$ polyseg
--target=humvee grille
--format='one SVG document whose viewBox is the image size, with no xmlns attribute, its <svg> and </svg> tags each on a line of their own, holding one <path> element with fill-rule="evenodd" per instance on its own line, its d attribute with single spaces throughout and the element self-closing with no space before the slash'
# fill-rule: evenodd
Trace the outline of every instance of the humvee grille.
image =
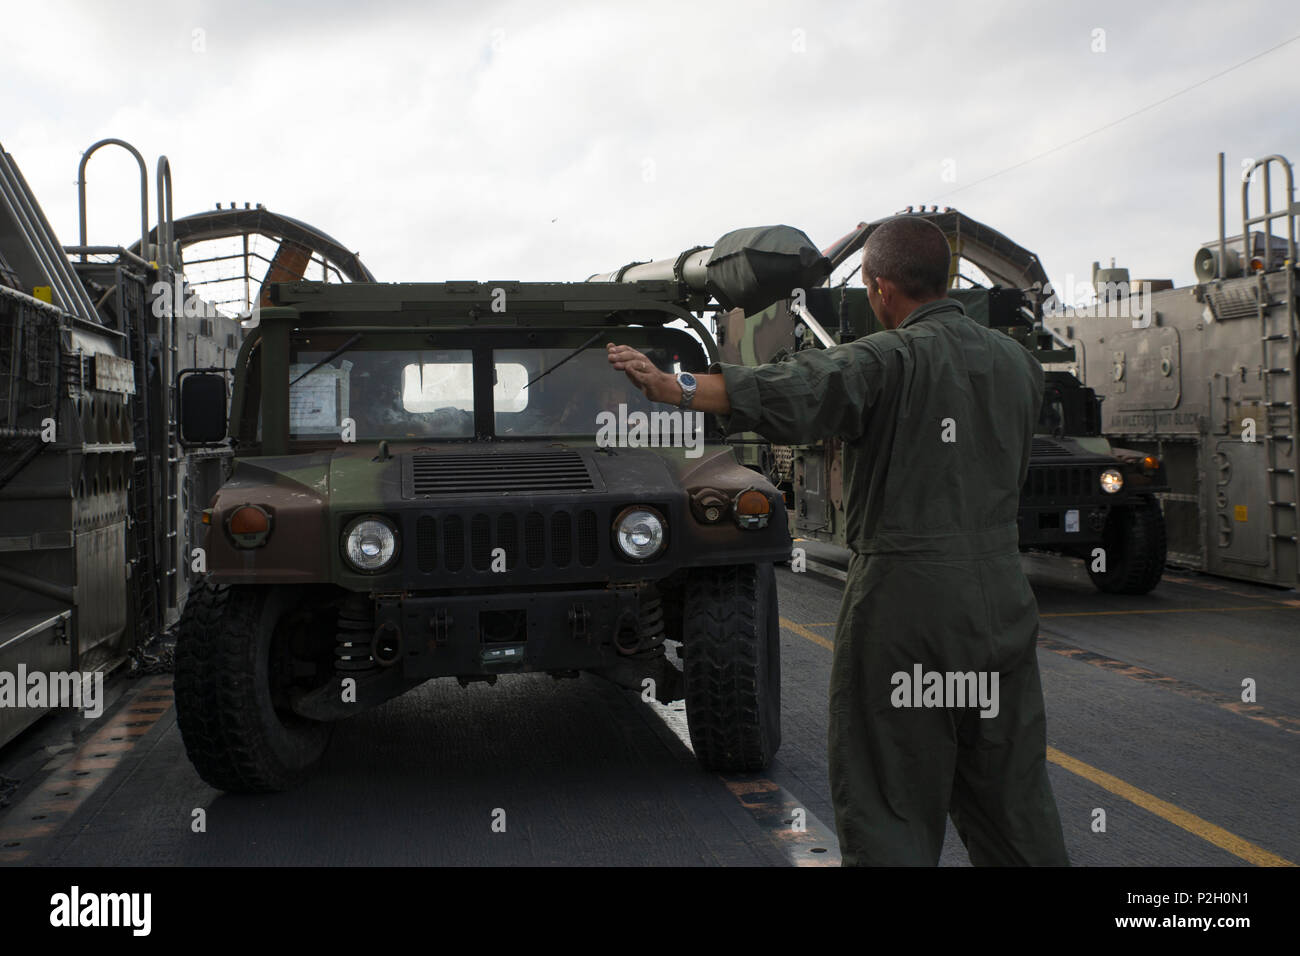
<svg viewBox="0 0 1300 956">
<path fill-rule="evenodd" d="M 492 572 L 494 549 L 504 550 L 506 569 L 514 570 L 522 559 L 530 569 L 541 569 L 547 566 L 548 522 L 550 547 L 549 566 L 557 568 L 569 567 L 575 556 L 574 523 L 577 527 L 576 554 L 578 563 L 585 567 L 595 566 L 599 559 L 599 524 L 595 510 L 583 509 L 575 513 L 559 510 L 547 517 L 537 512 L 529 512 L 522 518 L 522 542 L 520 517 L 512 513 L 492 514 L 478 513 L 468 516 L 469 526 L 468 551 L 463 518 L 459 515 L 432 516 L 424 514 L 416 520 L 416 565 L 420 572 L 428 573 L 437 570 L 441 559 L 443 570 L 453 573 L 463 570 L 467 561 L 475 572 Z"/>
<path fill-rule="evenodd" d="M 1059 497 L 1094 497 L 1100 495 L 1098 469 L 1091 466 L 1075 466 L 1073 467 L 1050 467 L 1030 468 L 1025 485 L 1022 489 L 1022 498 Z"/>
<path fill-rule="evenodd" d="M 412 474 L 412 491 L 415 496 L 494 494 L 509 492 L 532 493 L 593 491 L 594 486 L 586 465 L 575 450 L 526 453 L 508 453 L 476 456 L 438 455 L 413 455 L 411 460 Z"/>
</svg>

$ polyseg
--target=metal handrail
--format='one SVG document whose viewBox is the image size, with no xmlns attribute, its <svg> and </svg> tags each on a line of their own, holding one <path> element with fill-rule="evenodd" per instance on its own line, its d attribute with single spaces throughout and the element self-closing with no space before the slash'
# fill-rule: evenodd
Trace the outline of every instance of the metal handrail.
<svg viewBox="0 0 1300 956">
<path fill-rule="evenodd" d="M 1254 161 L 1243 175 L 1242 190 L 1242 260 L 1243 270 L 1248 272 L 1251 259 L 1249 226 L 1264 223 L 1264 272 L 1272 269 L 1272 221 L 1284 217 L 1287 222 L 1287 261 L 1293 267 L 1295 263 L 1295 218 L 1297 213 L 1294 197 L 1294 180 L 1291 163 L 1280 155 L 1275 154 Z M 1264 214 L 1254 217 L 1249 216 L 1249 190 L 1254 170 L 1261 167 L 1264 171 Z M 1275 161 L 1282 166 L 1286 177 L 1285 208 L 1274 211 L 1272 207 L 1271 184 L 1271 165 Z"/>
<path fill-rule="evenodd" d="M 84 152 L 79 165 L 78 176 L 79 230 L 79 246 L 87 247 L 86 168 L 90 157 L 101 147 L 109 145 L 117 145 L 127 150 L 135 157 L 140 169 L 141 225 L 141 254 L 145 255 L 147 250 L 148 228 L 148 189 L 147 167 L 141 154 L 134 146 L 123 140 L 115 138 L 106 138 L 95 143 Z M 87 260 L 87 251 L 81 251 L 81 260 L 84 264 Z"/>
<path fill-rule="evenodd" d="M 159 218 L 158 229 L 159 246 L 162 251 L 158 258 L 160 263 L 176 266 L 180 264 L 172 262 L 174 234 L 174 222 L 172 202 L 172 185 L 170 168 L 168 158 L 160 154 L 157 165 L 157 189 Z"/>
</svg>

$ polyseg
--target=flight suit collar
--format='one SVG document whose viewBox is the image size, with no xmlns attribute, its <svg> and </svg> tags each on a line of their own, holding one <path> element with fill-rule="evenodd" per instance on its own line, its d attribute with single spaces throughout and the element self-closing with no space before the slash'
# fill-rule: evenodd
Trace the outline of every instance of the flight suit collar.
<svg viewBox="0 0 1300 956">
<path fill-rule="evenodd" d="M 943 298 L 920 306 L 907 316 L 897 328 L 903 328 L 935 313 L 947 311 L 956 311 L 964 315 L 965 310 L 959 301 L 949 298 Z"/>
</svg>

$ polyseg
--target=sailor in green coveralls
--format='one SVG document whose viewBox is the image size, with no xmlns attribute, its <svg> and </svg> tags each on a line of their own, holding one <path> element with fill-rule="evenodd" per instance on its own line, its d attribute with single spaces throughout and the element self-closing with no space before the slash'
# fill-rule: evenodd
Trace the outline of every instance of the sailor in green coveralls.
<svg viewBox="0 0 1300 956">
<path fill-rule="evenodd" d="M 875 228 L 863 249 L 863 276 L 872 309 L 886 330 L 833 348 L 802 350 L 788 361 L 754 367 L 721 365 L 698 381 L 691 409 L 723 415 L 728 432 L 755 431 L 775 443 L 798 444 L 834 436 L 842 439 L 847 538 L 852 553 L 837 627 L 830 686 L 829 771 L 838 833 L 844 865 L 933 865 L 938 863 L 949 813 L 975 865 L 1068 865 L 1058 813 L 1046 770 L 1045 714 L 1036 655 L 1037 605 L 1018 558 L 1017 510 L 1045 382 L 1040 364 L 1012 338 L 978 325 L 947 294 L 951 250 L 942 231 L 922 218 L 896 217 Z M 678 404 L 682 387 L 630 347 L 610 345 L 610 361 L 653 400 Z"/>
</svg>

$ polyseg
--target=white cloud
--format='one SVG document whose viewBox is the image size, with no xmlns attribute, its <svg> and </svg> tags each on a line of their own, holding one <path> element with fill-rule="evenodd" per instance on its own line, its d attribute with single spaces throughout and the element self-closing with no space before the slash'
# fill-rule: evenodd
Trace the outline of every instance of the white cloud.
<svg viewBox="0 0 1300 956">
<path fill-rule="evenodd" d="M 178 216 L 232 201 L 257 203 L 314 224 L 357 251 L 380 279 L 506 278 L 575 280 L 637 258 L 662 257 L 740 226 L 783 220 L 827 244 L 855 224 L 918 202 L 952 204 L 1039 253 L 1052 275 L 1085 275 L 1092 260 L 1114 256 L 1137 275 L 1190 281 L 1192 254 L 1216 229 L 1214 154 L 1224 149 L 1230 169 L 1262 152 L 1300 153 L 1292 94 L 1300 42 L 1111 129 L 978 185 L 944 194 L 1061 144 L 1300 32 L 1300 17 L 1287 2 L 1237 4 L 1226 18 L 1220 4 L 1199 0 L 1172 9 L 1111 2 L 1064 11 L 1028 4 L 755 4 L 736 1 L 635 7 L 580 1 L 558 9 L 522 3 L 440 4 L 47 4 L 10 12 L 0 47 L 8 72 L 0 97 L 0 141 L 15 156 L 64 243 L 76 239 L 75 173 L 81 150 L 103 135 L 129 139 L 148 157 L 151 210 L 155 156 L 171 157 Z M 105 152 L 90 167 L 91 241 L 128 244 L 138 230 L 135 173 L 128 159 Z M 1106 30 L 1106 53 L 1090 50 L 1097 28 Z M 944 160 L 955 163 L 956 182 L 941 179 Z M 1239 218 L 1239 199 L 1231 195 L 1228 219 Z"/>
</svg>

